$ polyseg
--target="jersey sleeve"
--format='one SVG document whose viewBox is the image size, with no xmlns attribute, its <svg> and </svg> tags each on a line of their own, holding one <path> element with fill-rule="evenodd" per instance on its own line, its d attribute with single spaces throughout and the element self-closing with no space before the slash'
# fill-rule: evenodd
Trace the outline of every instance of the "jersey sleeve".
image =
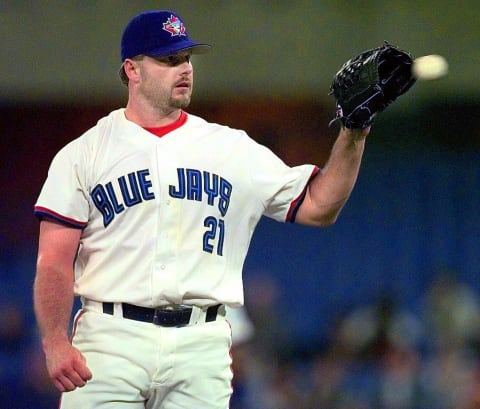
<svg viewBox="0 0 480 409">
<path fill-rule="evenodd" d="M 79 140 L 75 140 L 60 150 L 53 159 L 48 170 L 48 174 L 34 207 L 34 215 L 41 220 L 45 218 L 54 220 L 70 227 L 82 229 L 86 226 L 89 212 L 89 208 L 88 197 L 86 191 L 84 156 L 79 148 L 80 143 Z"/>
<path fill-rule="evenodd" d="M 318 172 L 319 168 L 314 165 L 308 164 L 291 167 L 287 165 L 267 147 L 254 143 L 251 147 L 249 154 L 249 163 L 254 165 L 249 167 L 254 188 L 263 204 L 264 208 L 264 215 L 278 221 L 295 223 L 295 218 L 297 211 L 304 199 L 308 183 Z"/>
</svg>

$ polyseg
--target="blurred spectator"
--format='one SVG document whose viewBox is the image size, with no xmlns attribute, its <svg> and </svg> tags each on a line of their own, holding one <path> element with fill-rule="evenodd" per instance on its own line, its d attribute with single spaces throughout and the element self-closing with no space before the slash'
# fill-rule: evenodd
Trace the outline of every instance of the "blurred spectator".
<svg viewBox="0 0 480 409">
<path fill-rule="evenodd" d="M 23 311 L 20 306 L 15 304 L 12 302 L 1 301 L 0 304 L 0 311 L 3 311 L 0 315 L 0 344 L 2 353 L 12 355 L 22 349 L 25 343 L 25 339 L 29 333 L 29 327 L 26 323 Z"/>
<path fill-rule="evenodd" d="M 479 352 L 480 338 L 480 300 L 475 290 L 466 284 L 458 281 L 456 271 L 441 271 L 432 283 L 425 296 L 424 305 L 424 316 L 425 324 L 428 329 L 427 348 L 423 364 L 423 381 L 429 402 L 439 409 L 475 409 L 480 407 L 479 392 L 480 356 Z"/>
<path fill-rule="evenodd" d="M 422 401 L 422 386 L 420 380 L 421 359 L 417 350 L 410 345 L 400 346 L 393 342 L 388 349 L 383 354 L 379 368 L 380 373 L 379 382 L 378 395 L 379 407 L 391 409 L 409 409 L 419 408 Z"/>
<path fill-rule="evenodd" d="M 464 283 L 458 282 L 455 271 L 441 271 L 432 283 L 426 295 L 425 306 L 425 321 L 428 326 L 429 335 L 429 339 L 432 343 L 430 348 L 440 348 L 463 347 L 472 343 L 477 344 L 480 340 L 480 299 L 474 289 Z"/>
<path fill-rule="evenodd" d="M 464 349 L 459 349 L 453 346 L 450 350 L 444 349 L 438 351 L 425 359 L 423 367 L 422 379 L 426 395 L 426 401 L 436 409 L 458 409 L 466 407 L 478 385 L 475 381 L 476 374 L 479 369 L 478 359 Z"/>
<path fill-rule="evenodd" d="M 273 360 L 284 355 L 288 346 L 289 330 L 281 314 L 282 309 L 280 303 L 282 295 L 280 287 L 273 277 L 271 273 L 267 271 L 258 271 L 253 274 L 254 277 L 247 281 L 245 285 L 245 303 L 248 309 L 250 317 L 255 327 L 255 347 L 260 350 L 265 359 Z"/>
<path fill-rule="evenodd" d="M 420 344 L 423 333 L 423 325 L 420 318 L 416 316 L 404 306 L 397 304 L 394 298 L 386 295 L 376 303 L 360 306 L 350 312 L 340 324 L 336 341 L 349 353 L 357 354 L 363 358 L 380 358 L 393 347 L 406 348 L 416 347 Z"/>
<path fill-rule="evenodd" d="M 310 394 L 308 408 L 345 409 L 416 409 L 421 395 L 419 374 L 420 358 L 416 348 L 419 343 L 422 327 L 420 320 L 403 306 L 398 305 L 392 297 L 384 296 L 376 303 L 360 306 L 348 313 L 338 324 L 332 334 L 329 349 L 315 357 L 312 368 L 312 389 Z"/>
</svg>

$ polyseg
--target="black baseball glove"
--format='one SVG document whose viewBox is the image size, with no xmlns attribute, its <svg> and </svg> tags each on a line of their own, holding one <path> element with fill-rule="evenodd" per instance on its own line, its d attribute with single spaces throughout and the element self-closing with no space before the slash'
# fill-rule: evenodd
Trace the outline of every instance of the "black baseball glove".
<svg viewBox="0 0 480 409">
<path fill-rule="evenodd" d="M 407 91 L 416 82 L 411 70 L 413 59 L 409 53 L 401 50 L 396 47 L 385 42 L 383 46 L 365 51 L 345 63 L 335 75 L 332 82 L 329 95 L 335 96 L 337 109 L 335 118 L 331 121 L 330 125 L 339 119 L 345 127 L 352 129 L 362 129 L 371 125 L 376 114 L 382 111 L 398 97 Z"/>
</svg>

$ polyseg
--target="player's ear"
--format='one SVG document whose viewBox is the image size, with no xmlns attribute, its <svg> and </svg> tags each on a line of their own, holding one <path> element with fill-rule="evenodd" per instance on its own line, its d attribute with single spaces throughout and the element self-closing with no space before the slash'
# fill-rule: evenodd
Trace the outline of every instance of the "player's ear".
<svg viewBox="0 0 480 409">
<path fill-rule="evenodd" d="M 121 80 L 124 85 L 128 86 L 129 80 L 128 76 L 127 76 L 124 68 L 124 64 L 122 62 L 122 65 L 121 65 L 118 73 Z"/>
<path fill-rule="evenodd" d="M 123 63 L 123 67 L 122 67 L 126 77 L 127 77 L 129 81 L 133 81 L 134 82 L 138 79 L 139 71 L 139 59 L 126 59 Z"/>
</svg>

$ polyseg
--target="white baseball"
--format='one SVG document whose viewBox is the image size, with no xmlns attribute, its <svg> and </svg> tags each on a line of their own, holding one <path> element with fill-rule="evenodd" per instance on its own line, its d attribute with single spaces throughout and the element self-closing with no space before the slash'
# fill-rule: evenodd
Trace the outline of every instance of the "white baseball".
<svg viewBox="0 0 480 409">
<path fill-rule="evenodd" d="M 412 73 L 414 77 L 418 80 L 431 80 L 439 78 L 447 74 L 448 72 L 448 62 L 443 56 L 439 55 L 427 55 L 414 59 L 412 67 Z"/>
</svg>

